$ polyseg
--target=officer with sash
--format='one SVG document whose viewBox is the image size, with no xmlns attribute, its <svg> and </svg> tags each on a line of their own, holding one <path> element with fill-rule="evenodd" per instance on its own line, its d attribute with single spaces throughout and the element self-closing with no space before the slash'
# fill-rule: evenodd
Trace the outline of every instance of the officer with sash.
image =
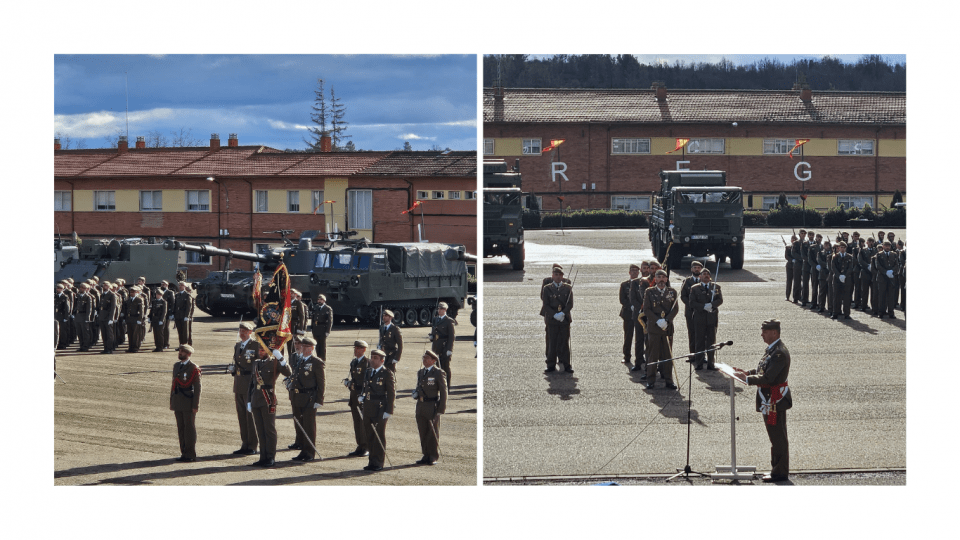
<svg viewBox="0 0 960 540">
<path fill-rule="evenodd" d="M 196 462 L 196 444 L 197 436 L 195 419 L 199 408 L 201 389 L 201 369 L 189 359 L 195 351 L 190 345 L 181 345 L 178 349 L 179 362 L 175 363 L 173 367 L 173 379 L 170 398 L 170 410 L 175 412 L 181 455 L 176 461 L 185 462 Z"/>
<path fill-rule="evenodd" d="M 646 315 L 649 347 L 646 370 L 646 388 L 653 389 L 658 370 L 664 380 L 666 388 L 673 390 L 678 389 L 673 380 L 673 361 L 659 362 L 672 357 L 672 339 L 674 332 L 673 321 L 679 311 L 677 290 L 667 286 L 668 275 L 663 269 L 656 271 L 654 276 L 656 285 L 647 288 L 644 294 L 643 311 Z"/>
</svg>

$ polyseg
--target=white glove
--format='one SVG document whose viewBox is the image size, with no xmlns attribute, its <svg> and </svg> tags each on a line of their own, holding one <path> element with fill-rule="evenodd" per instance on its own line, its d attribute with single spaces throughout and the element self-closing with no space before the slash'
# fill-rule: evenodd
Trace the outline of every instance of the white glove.
<svg viewBox="0 0 960 540">
<path fill-rule="evenodd" d="M 342 381 L 345 387 L 349 388 L 350 384 L 350 382 L 349 378 L 346 378 Z"/>
<path fill-rule="evenodd" d="M 321 404 L 315 402 L 313 406 L 314 409 L 319 409 L 321 406 Z"/>
<path fill-rule="evenodd" d="M 252 413 L 252 405 L 249 401 L 247 404 L 247 411 L 248 413 Z"/>
<path fill-rule="evenodd" d="M 446 356 L 452 356 L 452 351 L 446 351 Z"/>
<path fill-rule="evenodd" d="M 708 312 L 711 312 L 712 310 L 712 303 L 707 303 L 705 304 L 704 305 L 704 310 Z"/>
<path fill-rule="evenodd" d="M 797 261 L 797 259 L 793 259 L 793 262 L 796 263 Z"/>
<path fill-rule="evenodd" d="M 171 314 L 169 317 L 169 320 L 173 320 L 174 318 L 173 314 L 172 316 Z"/>
<path fill-rule="evenodd" d="M 235 372 L 235 365 L 232 364 L 227 367 L 228 372 L 233 373 Z"/>
<path fill-rule="evenodd" d="M 868 271 L 872 269 L 872 263 L 870 265 L 869 263 L 867 269 Z"/>
<path fill-rule="evenodd" d="M 185 318 L 184 320 L 185 322 L 190 321 L 192 320 L 189 318 Z"/>
<path fill-rule="evenodd" d="M 325 334 L 325 337 L 329 337 L 330 333 L 329 332 Z"/>
<path fill-rule="evenodd" d="M 630 307 L 631 311 L 634 311 L 635 309 L 635 308 L 632 304 Z"/>
<path fill-rule="evenodd" d="M 391 414 L 387 412 L 384 412 L 383 415 L 383 419 L 385 420 L 390 418 L 391 416 Z"/>
<path fill-rule="evenodd" d="M 113 325 L 114 321 L 110 320 L 108 322 L 108 326 Z"/>
<path fill-rule="evenodd" d="M 891 279 L 894 277 L 893 272 L 893 270 L 887 270 L 886 274 L 888 278 L 892 278 Z"/>
<path fill-rule="evenodd" d="M 283 360 L 282 353 L 280 353 L 280 351 L 274 349 L 272 352 L 273 357 L 278 360 Z"/>
<path fill-rule="evenodd" d="M 841 274 L 840 276 L 839 274 L 839 279 L 841 283 L 845 283 L 845 275 Z"/>
<path fill-rule="evenodd" d="M 558 321 L 561 322 L 563 321 L 565 316 L 563 312 L 559 312 L 555 314 L 554 314 L 553 318 Z"/>
<path fill-rule="evenodd" d="M 358 396 L 358 402 L 363 404 L 365 396 L 362 394 Z"/>
<path fill-rule="evenodd" d="M 72 315 L 71 314 L 70 319 L 74 319 L 75 317 L 76 316 Z"/>
<path fill-rule="evenodd" d="M 817 264 L 819 265 L 816 265 L 816 270 L 819 270 L 817 271 L 821 270 L 821 265 Z"/>
<path fill-rule="evenodd" d="M 137 321 L 137 325 L 141 325 L 142 323 L 141 321 Z"/>
<path fill-rule="evenodd" d="M 664 319 L 658 319 L 657 324 L 660 328 L 665 330 L 667 328 L 668 324 L 666 320 Z"/>
</svg>

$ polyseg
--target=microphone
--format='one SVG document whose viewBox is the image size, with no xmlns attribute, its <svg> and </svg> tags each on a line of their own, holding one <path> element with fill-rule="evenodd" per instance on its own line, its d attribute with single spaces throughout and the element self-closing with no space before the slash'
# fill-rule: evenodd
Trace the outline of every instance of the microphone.
<svg viewBox="0 0 960 540">
<path fill-rule="evenodd" d="M 732 340 L 723 343 L 719 343 L 711 345 L 711 348 L 714 348 L 719 349 L 725 346 L 729 346 L 734 344 Z"/>
</svg>

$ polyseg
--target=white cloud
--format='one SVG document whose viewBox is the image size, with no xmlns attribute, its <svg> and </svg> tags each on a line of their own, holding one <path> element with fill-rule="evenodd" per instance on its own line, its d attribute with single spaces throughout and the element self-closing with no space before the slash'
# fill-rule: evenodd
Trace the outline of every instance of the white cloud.
<svg viewBox="0 0 960 540">
<path fill-rule="evenodd" d="M 421 123 L 389 123 L 367 124 L 362 124 L 350 123 L 349 129 L 392 128 L 419 127 L 449 126 L 460 127 L 477 127 L 477 121 L 475 118 L 465 120 L 445 122 Z"/>
<path fill-rule="evenodd" d="M 268 124 L 274 129 L 296 131 L 305 131 L 311 128 L 305 125 L 299 124 L 288 123 L 281 121 L 277 120 L 267 119 Z"/>
<path fill-rule="evenodd" d="M 436 137 L 432 137 L 420 136 L 413 133 L 403 133 L 397 136 L 398 139 L 407 141 L 412 140 L 426 140 L 431 141 L 436 140 Z"/>
</svg>

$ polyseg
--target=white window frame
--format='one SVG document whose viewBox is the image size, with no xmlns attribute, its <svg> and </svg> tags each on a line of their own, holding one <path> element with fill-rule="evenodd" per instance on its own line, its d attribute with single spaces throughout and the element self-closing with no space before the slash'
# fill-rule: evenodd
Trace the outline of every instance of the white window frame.
<svg viewBox="0 0 960 540">
<path fill-rule="evenodd" d="M 772 196 L 761 196 L 761 210 L 769 210 L 772 205 L 775 209 L 780 195 L 774 195 Z M 793 196 L 788 195 L 787 199 L 788 205 L 801 206 L 801 199 L 799 195 Z"/>
<path fill-rule="evenodd" d="M 445 199 L 445 192 L 443 191 L 436 190 L 432 191 L 432 199 L 437 200 L 441 200 Z"/>
<path fill-rule="evenodd" d="M 362 190 L 352 189 L 347 191 L 347 201 L 348 225 L 349 229 L 361 229 L 368 230 L 373 228 L 372 211 L 373 207 L 372 190 Z"/>
<path fill-rule="evenodd" d="M 538 138 L 531 138 L 527 139 L 522 139 L 522 155 L 540 155 L 542 152 L 542 139 Z"/>
<path fill-rule="evenodd" d="M 459 191 L 450 191 L 448 192 L 449 196 L 449 200 L 460 200 L 461 198 L 461 192 Z"/>
<path fill-rule="evenodd" d="M 611 155 L 639 155 L 650 154 L 651 140 L 648 138 L 611 138 Z M 645 144 L 645 149 L 643 148 Z"/>
<path fill-rule="evenodd" d="M 870 139 L 863 139 L 859 140 L 853 139 L 838 139 L 837 146 L 837 155 L 874 155 L 874 141 Z"/>
<path fill-rule="evenodd" d="M 212 257 L 209 255 L 204 255 L 200 253 L 187 251 L 183 253 L 185 253 L 185 264 L 198 265 L 212 265 Z M 213 245 L 210 243 L 197 243 L 200 245 Z"/>
<path fill-rule="evenodd" d="M 790 152 L 796 144 L 796 139 L 763 139 L 763 155 L 776 155 L 780 156 L 789 154 Z"/>
<path fill-rule="evenodd" d="M 686 146 L 686 152 L 693 154 L 725 154 L 725 138 L 697 138 L 695 139 L 691 139 Z"/>
<path fill-rule="evenodd" d="M 94 211 L 116 211 L 115 198 L 115 191 L 111 190 L 94 190 L 93 205 Z M 102 198 L 102 204 L 100 203 Z"/>
<path fill-rule="evenodd" d="M 649 196 L 612 195 L 611 198 L 611 209 L 616 210 L 639 211 L 651 211 L 651 201 Z"/>
<path fill-rule="evenodd" d="M 185 211 L 190 212 L 211 212 L 210 197 L 210 190 L 185 190 Z M 203 203 L 203 194 L 206 194 L 206 204 Z M 190 201 L 194 194 L 196 194 L 195 201 Z"/>
<path fill-rule="evenodd" d="M 287 190 L 287 209 L 288 213 L 300 213 L 300 190 Z"/>
<path fill-rule="evenodd" d="M 324 190 L 313 190 L 311 195 L 312 201 L 311 212 L 316 212 L 317 215 L 325 213 L 323 201 L 324 201 Z"/>
<path fill-rule="evenodd" d="M 55 211 L 72 211 L 72 195 L 70 191 L 55 191 Z"/>
<path fill-rule="evenodd" d="M 862 209 L 865 204 L 869 204 L 874 209 L 873 196 L 837 196 L 837 206 L 843 205 L 846 210 L 855 206 Z M 854 203 L 859 203 L 855 205 Z"/>
<path fill-rule="evenodd" d="M 269 211 L 269 199 L 267 190 L 254 190 L 254 195 L 255 213 L 265 213 Z M 261 196 L 262 198 L 262 204 L 261 204 Z"/>
<path fill-rule="evenodd" d="M 162 190 L 139 190 L 139 208 L 141 212 L 158 212 L 162 211 Z M 144 199 L 146 194 L 149 194 L 150 202 L 149 207 L 145 205 Z"/>
<path fill-rule="evenodd" d="M 493 155 L 495 152 L 495 139 L 484 139 L 483 142 L 484 146 L 483 147 L 483 155 Z"/>
<path fill-rule="evenodd" d="M 464 199 L 467 200 L 475 200 L 477 197 L 477 192 L 475 191 L 465 191 L 464 194 L 465 194 Z"/>
<path fill-rule="evenodd" d="M 429 200 L 430 198 L 430 192 L 428 191 L 422 191 L 418 190 L 417 193 L 417 199 L 422 200 Z"/>
</svg>

